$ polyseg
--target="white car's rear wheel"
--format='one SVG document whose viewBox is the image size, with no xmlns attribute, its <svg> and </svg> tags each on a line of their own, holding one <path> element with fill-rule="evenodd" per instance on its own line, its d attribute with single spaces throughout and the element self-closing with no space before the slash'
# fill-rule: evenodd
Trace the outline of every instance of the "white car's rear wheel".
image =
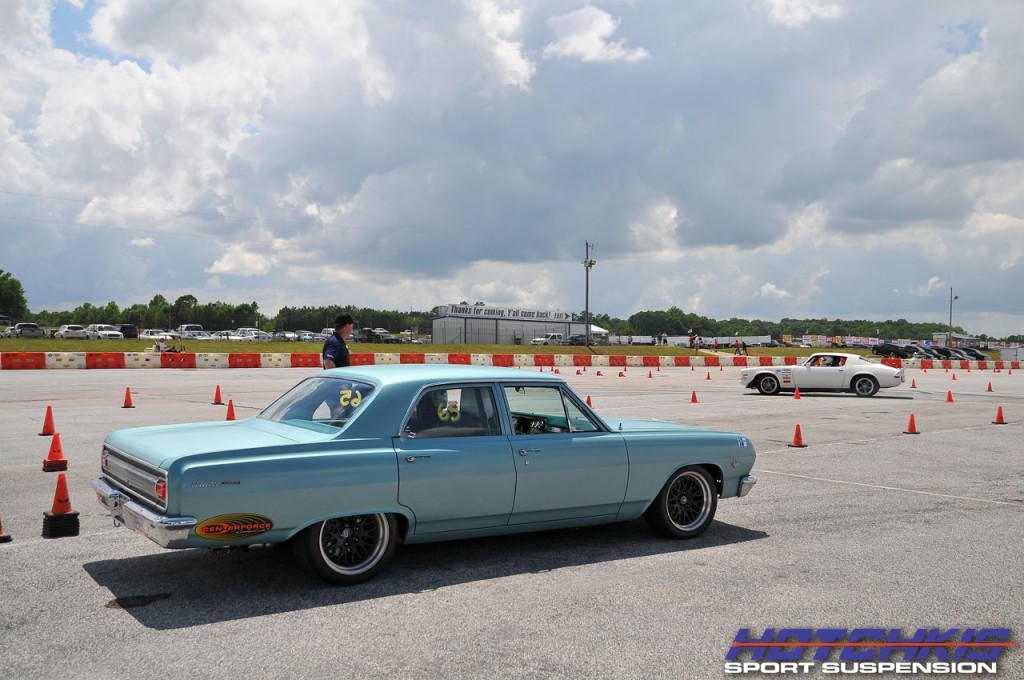
<svg viewBox="0 0 1024 680">
<path fill-rule="evenodd" d="M 853 392 L 858 396 L 863 397 L 870 397 L 879 391 L 879 383 L 873 376 L 859 376 L 854 379 L 851 387 Z"/>
</svg>

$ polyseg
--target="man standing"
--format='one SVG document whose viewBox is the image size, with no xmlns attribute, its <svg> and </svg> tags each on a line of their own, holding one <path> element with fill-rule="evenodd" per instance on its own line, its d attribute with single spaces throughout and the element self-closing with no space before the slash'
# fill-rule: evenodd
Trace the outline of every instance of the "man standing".
<svg viewBox="0 0 1024 680">
<path fill-rule="evenodd" d="M 351 314 L 340 314 L 336 319 L 334 333 L 327 338 L 323 347 L 322 356 L 324 369 L 350 366 L 349 351 L 345 341 L 352 333 L 354 322 Z"/>
</svg>

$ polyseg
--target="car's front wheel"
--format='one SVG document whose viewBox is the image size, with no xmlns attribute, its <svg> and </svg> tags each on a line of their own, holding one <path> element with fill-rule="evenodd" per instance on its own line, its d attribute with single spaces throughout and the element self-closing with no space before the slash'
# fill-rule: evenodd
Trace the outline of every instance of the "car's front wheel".
<svg viewBox="0 0 1024 680">
<path fill-rule="evenodd" d="M 710 525 L 716 513 L 718 499 L 715 483 L 705 469 L 697 466 L 690 466 L 677 471 L 667 482 L 651 506 L 645 511 L 644 518 L 651 528 L 667 537 L 679 539 L 693 538 L 703 533 Z"/>
<path fill-rule="evenodd" d="M 853 379 L 852 390 L 857 396 L 864 397 L 870 397 L 879 391 L 879 384 L 877 380 L 871 376 L 859 376 Z"/>
<path fill-rule="evenodd" d="M 309 569 L 326 580 L 339 585 L 351 585 L 366 581 L 377 575 L 392 558 L 398 543 L 398 525 L 393 515 L 380 513 L 333 518 L 316 523 L 299 534 L 295 542 L 295 549 L 300 561 Z"/>
<path fill-rule="evenodd" d="M 767 374 L 758 378 L 756 385 L 759 392 L 766 395 L 774 395 L 779 393 L 781 389 L 780 383 L 777 377 L 771 374 Z"/>
</svg>

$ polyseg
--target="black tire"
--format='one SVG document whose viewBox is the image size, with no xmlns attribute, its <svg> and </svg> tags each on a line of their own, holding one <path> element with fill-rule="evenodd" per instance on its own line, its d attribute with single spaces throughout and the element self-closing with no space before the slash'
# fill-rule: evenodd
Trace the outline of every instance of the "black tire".
<svg viewBox="0 0 1024 680">
<path fill-rule="evenodd" d="M 644 513 L 645 520 L 652 529 L 667 537 L 677 539 L 687 539 L 699 536 L 710 526 L 716 513 L 718 496 L 715 483 L 706 470 L 697 466 L 690 466 L 677 471 L 664 486 L 653 503 Z"/>
<path fill-rule="evenodd" d="M 879 389 L 879 383 L 874 377 L 867 375 L 861 375 L 854 378 L 851 384 L 851 389 L 858 397 L 870 397 L 877 393 Z"/>
<path fill-rule="evenodd" d="M 756 387 L 760 393 L 766 395 L 773 395 L 778 394 L 781 390 L 781 385 L 778 378 L 773 374 L 765 374 L 757 378 Z"/>
<path fill-rule="evenodd" d="M 381 513 L 333 518 L 315 524 L 302 531 L 295 539 L 295 552 L 301 563 L 315 574 L 332 583 L 340 585 L 351 585 L 367 581 L 377 575 L 392 558 L 399 542 L 398 525 L 393 515 Z"/>
</svg>

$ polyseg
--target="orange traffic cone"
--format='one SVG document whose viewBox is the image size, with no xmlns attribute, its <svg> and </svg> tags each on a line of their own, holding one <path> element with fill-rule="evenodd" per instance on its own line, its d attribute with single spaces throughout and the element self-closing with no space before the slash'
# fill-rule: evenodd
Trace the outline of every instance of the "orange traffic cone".
<svg viewBox="0 0 1024 680">
<path fill-rule="evenodd" d="M 708 372 L 706 378 L 706 380 L 711 380 L 710 372 Z"/>
<path fill-rule="evenodd" d="M 653 378 L 652 371 L 649 370 L 648 377 L 649 378 Z"/>
<path fill-rule="evenodd" d="M 2 524 L 2 517 L 0 517 L 0 544 L 10 542 L 13 540 L 12 537 L 4 532 Z"/>
<path fill-rule="evenodd" d="M 43 428 L 39 435 L 42 436 L 49 436 L 53 435 L 55 430 L 52 412 L 52 407 L 48 404 L 46 411 Z"/>
<path fill-rule="evenodd" d="M 993 390 L 991 382 L 988 383 L 987 392 L 993 392 Z"/>
<path fill-rule="evenodd" d="M 954 372 L 952 375 L 952 379 L 953 381 L 957 380 L 956 374 Z"/>
<path fill-rule="evenodd" d="M 693 391 L 691 396 L 690 403 L 699 403 L 698 400 L 697 396 L 695 391 Z"/>
<path fill-rule="evenodd" d="M 577 376 L 582 375 L 581 370 L 577 369 L 576 374 Z"/>
<path fill-rule="evenodd" d="M 599 377 L 603 377 L 603 375 L 602 371 L 598 370 L 596 373 L 596 376 Z"/>
<path fill-rule="evenodd" d="M 586 399 L 586 403 L 588 407 L 593 407 L 590 395 L 587 395 Z"/>
<path fill-rule="evenodd" d="M 794 438 L 792 443 L 787 446 L 797 448 L 805 448 L 807 445 L 803 441 L 802 437 L 801 428 L 798 423 L 795 428 Z"/>
<path fill-rule="evenodd" d="M 556 368 L 555 368 L 553 372 L 560 375 L 560 369 Z"/>
<path fill-rule="evenodd" d="M 134 408 L 131 395 L 130 388 L 126 388 L 125 395 L 124 403 L 122 408 Z"/>
<path fill-rule="evenodd" d="M 722 365 L 720 365 L 719 368 L 719 369 L 721 373 L 724 369 Z"/>
<path fill-rule="evenodd" d="M 53 505 L 50 512 L 44 512 L 42 538 L 56 538 L 68 536 L 77 536 L 79 532 L 79 513 L 72 510 L 67 485 L 65 473 L 61 472 L 58 477 Z"/>
<path fill-rule="evenodd" d="M 233 405 L 233 400 L 229 399 L 227 407 L 227 412 L 226 421 L 232 421 L 236 420 Z"/>
<path fill-rule="evenodd" d="M 801 399 L 799 388 L 797 387 L 794 392 L 794 399 Z"/>
<path fill-rule="evenodd" d="M 214 400 L 213 405 L 223 405 L 224 402 L 222 400 L 221 389 L 219 385 L 217 385 L 216 388 Z"/>
<path fill-rule="evenodd" d="M 1008 424 L 1004 419 L 1002 407 L 999 405 L 997 412 L 996 420 L 992 422 L 997 425 Z"/>
<path fill-rule="evenodd" d="M 908 425 L 907 430 L 904 431 L 904 434 L 921 434 L 916 428 L 915 417 L 913 413 L 910 416 Z"/>
<path fill-rule="evenodd" d="M 54 433 L 52 439 L 48 457 L 44 459 L 42 468 L 44 472 L 62 471 L 68 469 L 68 461 L 63 455 L 59 433 Z"/>
<path fill-rule="evenodd" d="M 693 365 L 691 365 L 691 371 L 694 371 L 695 369 Z"/>
<path fill-rule="evenodd" d="M 951 391 L 947 391 L 946 402 L 947 403 L 953 403 L 954 401 Z"/>
<path fill-rule="evenodd" d="M 619 372 L 618 373 L 618 377 L 626 377 L 625 372 L 621 371 Z"/>
<path fill-rule="evenodd" d="M 916 380 L 914 379 L 912 379 L 912 383 L 910 387 L 912 388 L 916 388 Z"/>
</svg>

